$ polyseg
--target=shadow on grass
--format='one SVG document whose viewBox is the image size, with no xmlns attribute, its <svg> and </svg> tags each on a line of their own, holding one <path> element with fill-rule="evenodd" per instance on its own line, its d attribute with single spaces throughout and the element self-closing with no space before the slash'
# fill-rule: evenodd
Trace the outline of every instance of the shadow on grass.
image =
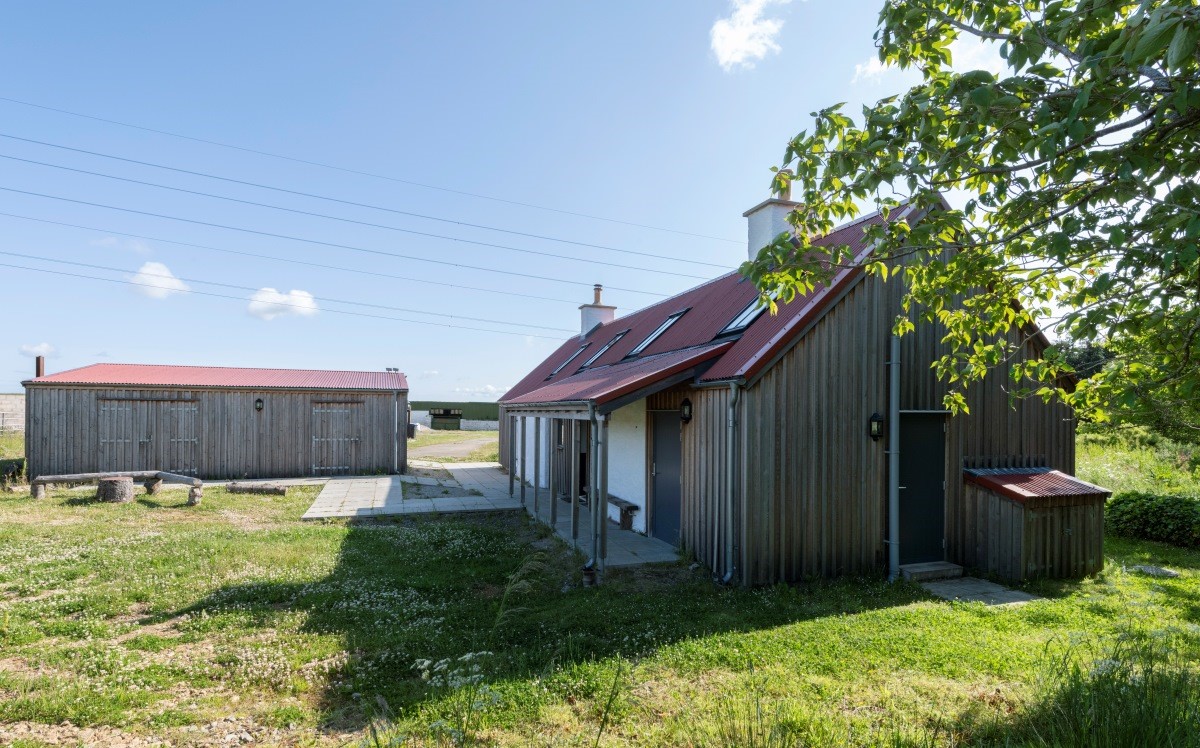
<svg viewBox="0 0 1200 748">
<path fill-rule="evenodd" d="M 303 632 L 339 635 L 348 658 L 319 686 L 323 728 L 349 730 L 366 727 L 381 696 L 392 716 L 410 714 L 434 697 L 415 664 L 420 660 L 456 660 L 472 653 L 489 652 L 489 682 L 528 680 L 579 664 L 615 656 L 636 658 L 678 641 L 717 634 L 765 629 L 825 616 L 856 613 L 928 599 L 919 589 L 908 585 L 889 585 L 881 579 L 838 580 L 768 591 L 717 587 L 704 573 L 680 564 L 611 571 L 602 587 L 581 588 L 579 573 L 582 558 L 546 534 L 548 530 L 521 515 L 500 514 L 354 523 L 346 527 L 335 567 L 325 578 L 306 584 L 255 583 L 223 588 L 182 613 L 236 611 L 267 629 L 278 611 L 304 612 Z M 509 588 L 509 577 L 533 555 L 540 561 L 517 593 Z"/>
</svg>

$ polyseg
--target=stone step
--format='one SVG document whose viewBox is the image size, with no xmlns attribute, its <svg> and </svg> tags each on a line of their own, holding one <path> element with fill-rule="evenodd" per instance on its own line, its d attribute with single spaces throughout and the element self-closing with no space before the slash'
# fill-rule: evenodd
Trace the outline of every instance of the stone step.
<svg viewBox="0 0 1200 748">
<path fill-rule="evenodd" d="M 900 570 L 905 580 L 920 582 L 935 580 L 959 578 L 963 576 L 963 567 L 952 563 L 944 562 L 930 562 L 901 565 Z"/>
</svg>

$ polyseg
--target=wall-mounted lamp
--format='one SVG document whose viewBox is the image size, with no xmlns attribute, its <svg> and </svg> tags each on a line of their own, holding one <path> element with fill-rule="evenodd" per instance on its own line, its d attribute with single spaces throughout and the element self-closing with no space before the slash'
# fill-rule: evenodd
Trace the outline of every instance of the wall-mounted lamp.
<svg viewBox="0 0 1200 748">
<path fill-rule="evenodd" d="M 680 416 L 683 423 L 687 423 L 692 420 L 693 412 L 693 406 L 690 399 L 684 399 L 681 404 L 680 409 Z"/>
<path fill-rule="evenodd" d="M 254 406 L 255 410 L 261 412 L 264 407 L 264 402 L 261 398 L 255 399 Z"/>
<path fill-rule="evenodd" d="M 877 441 L 883 437 L 885 420 L 884 416 L 877 412 L 872 414 L 869 420 L 869 434 L 872 439 Z"/>
</svg>

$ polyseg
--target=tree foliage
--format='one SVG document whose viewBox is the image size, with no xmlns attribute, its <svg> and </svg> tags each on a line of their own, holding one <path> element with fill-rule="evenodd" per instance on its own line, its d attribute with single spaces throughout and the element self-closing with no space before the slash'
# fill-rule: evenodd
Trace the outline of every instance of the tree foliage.
<svg viewBox="0 0 1200 748">
<path fill-rule="evenodd" d="M 1200 141 L 1200 6 L 1184 0 L 1133 3 L 1098 0 L 1032 0 L 1023 3 L 952 0 L 890 0 L 881 12 L 876 39 L 883 64 L 919 71 L 922 81 L 906 92 L 866 106 L 857 122 L 836 105 L 815 113 L 813 126 L 789 140 L 772 187 L 804 205 L 790 216 L 800 239 L 781 236 L 743 267 L 769 302 L 790 300 L 854 261 L 847 247 L 813 247 L 810 242 L 872 203 L 884 211 L 905 210 L 906 218 L 866 229 L 878 249 L 863 262 L 868 272 L 904 275 L 906 316 L 895 325 L 904 334 L 916 313 L 944 325 L 949 353 L 934 365 L 951 386 L 946 405 L 964 410 L 963 389 L 999 364 L 1011 362 L 1014 394 L 1061 398 L 1101 419 L 1131 417 L 1140 410 L 1200 399 Z M 1103 342 L 1116 355 L 1103 370 L 1071 390 L 1061 377 L 1070 367 L 1052 347 L 1043 360 L 1019 362 L 1009 332 L 1028 329 L 1036 321 L 1076 340 Z M 965 35 L 996 46 L 1007 67 L 1005 74 L 952 70 L 951 43 Z"/>
</svg>

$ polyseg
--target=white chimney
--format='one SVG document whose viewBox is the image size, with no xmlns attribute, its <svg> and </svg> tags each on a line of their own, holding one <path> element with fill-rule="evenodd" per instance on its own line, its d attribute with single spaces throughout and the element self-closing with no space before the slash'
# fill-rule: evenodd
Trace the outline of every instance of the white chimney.
<svg viewBox="0 0 1200 748">
<path fill-rule="evenodd" d="M 786 220 L 787 215 L 802 204 L 785 198 L 769 198 L 742 214 L 748 219 L 748 256 L 751 261 L 756 259 L 760 250 L 773 241 L 775 237 L 784 232 L 792 234 L 795 229 Z"/>
<path fill-rule="evenodd" d="M 616 307 L 601 304 L 602 285 L 596 284 L 594 288 L 594 299 L 593 303 L 580 306 L 581 314 L 581 338 L 585 336 L 596 327 L 614 321 Z"/>
</svg>

